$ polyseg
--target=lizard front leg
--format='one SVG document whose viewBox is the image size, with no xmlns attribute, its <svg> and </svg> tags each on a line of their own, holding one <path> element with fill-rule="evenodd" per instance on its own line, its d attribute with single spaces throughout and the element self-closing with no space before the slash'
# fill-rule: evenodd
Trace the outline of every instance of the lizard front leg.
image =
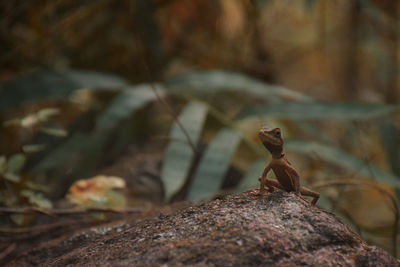
<svg viewBox="0 0 400 267">
<path fill-rule="evenodd" d="M 273 192 L 274 191 L 274 187 L 270 184 L 271 181 L 267 179 L 267 175 L 271 168 L 270 164 L 268 164 L 264 170 L 261 177 L 259 177 L 260 185 L 259 194 L 264 194 L 265 190 L 265 186 L 267 186 L 269 192 Z"/>
</svg>

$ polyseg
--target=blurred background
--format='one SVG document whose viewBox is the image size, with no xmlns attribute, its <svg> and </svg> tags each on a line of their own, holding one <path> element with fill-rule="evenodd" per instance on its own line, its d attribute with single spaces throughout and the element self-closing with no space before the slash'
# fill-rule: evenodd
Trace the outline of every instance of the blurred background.
<svg viewBox="0 0 400 267">
<path fill-rule="evenodd" d="M 348 223 L 365 239 L 397 256 L 400 184 L 399 51 L 400 2 L 393 0 L 218 0 L 214 1 L 198 0 L 122 0 L 38 1 L 1 1 L 0 32 L 0 180 L 1 232 L 10 235 L 10 228 L 36 225 L 42 222 L 38 215 L 11 212 L 11 208 L 24 208 L 53 210 L 71 207 L 117 209 L 137 207 L 148 208 L 182 200 L 199 201 L 258 187 L 258 178 L 270 156 L 258 140 L 258 130 L 264 125 L 282 128 L 288 158 L 298 171 L 303 185 L 322 193 L 317 205 L 336 214 Z"/>
</svg>

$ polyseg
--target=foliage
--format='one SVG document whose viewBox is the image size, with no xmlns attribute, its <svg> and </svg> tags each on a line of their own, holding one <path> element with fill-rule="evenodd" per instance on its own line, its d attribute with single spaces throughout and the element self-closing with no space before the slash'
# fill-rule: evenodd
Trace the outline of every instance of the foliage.
<svg viewBox="0 0 400 267">
<path fill-rule="evenodd" d="M 22 154 L 14 154 L 7 160 L 5 156 L 1 156 L 0 159 L 0 173 L 3 178 L 11 182 L 15 182 L 16 183 L 21 181 L 20 177 L 18 174 L 22 168 L 25 163 L 25 156 Z"/>
<path fill-rule="evenodd" d="M 188 200 L 197 201 L 218 194 L 229 168 L 237 168 L 242 170 L 244 177 L 234 190 L 245 190 L 256 186 L 258 177 L 265 163 L 265 152 L 260 152 L 252 136 L 257 133 L 257 128 L 251 130 L 252 134 L 240 129 L 242 124 L 255 119 L 261 122 L 267 118 L 271 123 L 272 118 L 283 118 L 290 120 L 290 124 L 306 130 L 312 139 L 320 139 L 319 131 L 311 132 L 315 127 L 303 123 L 307 120 L 331 119 L 341 122 L 342 128 L 352 120 L 374 120 L 381 117 L 388 117 L 398 112 L 398 106 L 339 102 L 319 102 L 285 88 L 273 86 L 251 78 L 243 74 L 219 71 L 200 72 L 169 79 L 163 88 L 161 85 L 143 84 L 120 88 L 109 88 L 113 93 L 112 101 L 104 101 L 103 108 L 97 110 L 92 129 L 88 133 L 76 130 L 67 137 L 62 130 L 43 131 L 45 123 L 54 115 L 62 114 L 62 110 L 43 108 L 20 119 L 7 120 L 3 127 L 13 126 L 24 132 L 26 128 L 63 138 L 56 147 L 49 148 L 45 147 L 35 164 L 24 170 L 23 175 L 33 175 L 33 179 L 20 179 L 27 153 L 16 153 L 8 158 L 1 156 L 0 161 L 3 183 L 12 183 L 18 185 L 14 198 L 24 198 L 32 205 L 48 209 L 52 204 L 40 193 L 27 187 L 28 183 L 35 185 L 35 176 L 46 174 L 49 182 L 54 179 L 54 174 L 61 175 L 63 169 L 72 169 L 76 178 L 92 174 L 99 165 L 102 154 L 112 149 L 110 141 L 121 125 L 158 98 L 169 96 L 187 103 L 174 120 L 169 135 L 170 141 L 166 149 L 161 174 L 166 192 L 165 198 L 168 202 L 177 194 L 184 191 Z M 369 163 L 345 150 L 316 141 L 286 139 L 286 148 L 290 151 L 300 152 L 307 156 L 314 154 L 328 163 L 348 169 L 355 174 L 371 178 L 396 188 L 400 187 L 399 178 L 395 175 Z M 115 207 L 125 203 L 123 196 L 107 189 L 96 198 L 104 205 Z M 80 205 L 92 205 L 93 197 L 89 199 L 73 189 L 67 198 Z M 245 158 L 240 159 L 246 149 L 256 159 L 252 165 L 240 164 L 236 166 L 234 158 L 239 157 L 239 161 L 247 162 Z M 222 96 L 221 103 L 229 99 L 231 106 L 214 107 L 211 100 Z M 76 188 L 78 183 L 89 182 L 83 179 L 70 188 Z M 12 206 L 23 202 L 15 201 L 7 204 Z M 231 107 L 239 111 L 232 116 Z M 128 138 L 125 145 L 135 141 Z M 207 144 L 204 150 L 201 154 L 203 144 Z M 320 204 L 329 205 L 326 200 Z"/>
<path fill-rule="evenodd" d="M 374 197 L 373 203 L 386 203 L 379 210 L 389 210 L 391 215 L 396 214 L 387 202 L 387 196 L 400 192 L 399 185 L 399 72 L 398 1 L 351 0 L 342 2 L 306 0 L 302 1 L 258 0 L 121 1 L 106 0 L 75 2 L 38 0 L 21 4 L 11 1 L 0 2 L 0 9 L 4 15 L 1 21 L 0 34 L 2 50 L 0 76 L 0 119 L 3 123 L 0 133 L 0 195 L 7 206 L 31 205 L 49 207 L 47 199 L 60 199 L 69 185 L 77 180 L 95 175 L 96 171 L 130 144 L 153 145 L 159 136 L 169 140 L 165 147 L 161 175 L 165 190 L 164 200 L 171 201 L 183 196 L 195 201 L 231 191 L 244 190 L 257 186 L 257 178 L 269 156 L 257 141 L 257 129 L 264 124 L 281 127 L 285 136 L 286 148 L 291 160 L 301 174 L 302 184 L 326 183 L 334 177 L 353 178 L 362 181 L 376 180 L 384 189 L 385 194 L 358 185 L 321 187 L 322 197 L 318 205 L 339 212 L 357 227 L 365 220 L 355 211 Z M 365 236 L 378 236 L 382 229 L 389 233 L 392 228 L 392 217 L 374 212 L 373 217 L 383 218 L 376 228 L 359 227 Z M 356 201 L 351 200 L 354 188 L 360 194 Z M 93 71 L 74 70 L 70 68 L 89 69 Z M 242 179 L 233 177 L 236 171 Z M 24 221 L 13 215 L 15 221 Z M 164 82 L 151 84 L 155 80 Z"/>
<path fill-rule="evenodd" d="M 330 119 L 353 120 L 357 120 L 370 119 L 384 115 L 389 114 L 394 111 L 399 110 L 397 106 L 386 105 L 382 104 L 352 103 L 320 101 L 314 101 L 310 104 L 309 102 L 297 102 L 287 103 L 283 106 L 282 103 L 271 104 L 267 106 L 259 108 L 249 108 L 243 111 L 239 116 L 242 119 L 249 117 L 259 116 L 271 118 L 277 118 L 284 119 L 282 118 L 297 119 Z"/>
<path fill-rule="evenodd" d="M 47 150 L 42 156 L 37 165 L 30 167 L 37 173 L 48 172 L 60 168 L 79 154 L 80 162 L 75 169 L 76 175 L 93 173 L 113 134 L 118 130 L 119 125 L 156 98 L 154 90 L 158 91 L 159 97 L 164 97 L 166 90 L 185 101 L 200 97 L 203 101 L 190 100 L 175 121 L 169 135 L 171 141 L 167 147 L 161 176 L 166 189 L 166 199 L 170 200 L 173 195 L 180 191 L 188 180 L 192 177 L 188 193 L 188 199 L 195 200 L 217 194 L 232 158 L 241 140 L 247 145 L 255 142 L 248 136 L 239 134 L 238 124 L 249 119 L 278 118 L 293 119 L 292 123 L 301 125 L 301 120 L 326 118 L 345 121 L 349 120 L 372 119 L 397 112 L 398 107 L 382 104 L 378 105 L 340 102 L 319 102 L 285 88 L 269 85 L 242 74 L 222 71 L 204 71 L 200 73 L 191 73 L 168 80 L 164 89 L 159 85 L 153 90 L 151 84 L 143 84 L 119 89 L 107 106 L 98 113 L 94 126 L 90 133 L 76 132 L 66 138 L 54 149 Z M 356 173 L 373 178 L 395 187 L 399 186 L 398 178 L 394 175 L 381 170 L 376 166 L 363 167 L 364 161 L 343 150 L 327 146 L 321 143 L 302 140 L 292 141 L 288 139 L 287 149 L 307 154 L 316 153 L 323 159 L 334 164 L 339 164 Z M 231 97 L 235 94 L 246 96 L 250 95 L 264 102 L 264 104 L 247 104 L 235 103 L 242 111 L 236 118 L 227 116 L 224 120 L 216 113 L 229 113 L 229 109 L 220 111 L 205 101 L 211 96 L 218 96 L 218 92 L 225 92 L 224 97 Z M 30 128 L 58 113 L 51 109 L 43 109 L 21 119 L 9 121 L 5 125 L 16 124 Z M 21 169 L 22 154 L 16 154 L 8 160 L 10 167 L 2 168 L 5 178 L 18 183 L 19 178 L 15 173 Z M 206 140 L 200 138 L 223 127 L 229 127 L 212 137 L 199 162 L 194 161 L 194 157 L 199 157 L 199 145 Z M 208 129 L 206 118 L 212 116 L 219 123 Z M 240 187 L 252 184 L 247 181 L 251 178 L 247 175 Z M 262 154 L 249 145 L 257 157 Z M 2 166 L 7 164 L 6 158 L 2 157 Z M 194 173 L 189 174 L 193 167 L 197 168 Z M 248 173 L 254 173 L 251 167 Z M 41 87 L 47 87 L 44 82 Z M 41 78 L 44 73 L 39 73 Z M 56 132 L 46 131 L 51 134 Z"/>
<path fill-rule="evenodd" d="M 123 79 L 109 74 L 86 71 L 60 70 L 44 70 L 32 73 L 31 73 L 21 77 L 13 82 L 4 84 L 0 88 L 2 94 L 2 98 L 0 98 L 0 110 L 4 110 L 16 106 L 22 102 L 49 99 L 61 99 L 66 97 L 74 90 L 85 88 L 89 88 L 92 90 L 101 90 L 111 88 L 126 86 L 127 82 Z"/>
<path fill-rule="evenodd" d="M 194 176 L 187 198 L 192 201 L 197 201 L 209 196 L 213 193 L 217 193 L 220 189 L 223 182 L 223 179 L 227 171 L 230 164 L 230 161 L 240 141 L 240 136 L 234 129 L 221 129 L 213 140 L 208 146 L 198 165 L 196 173 Z"/>
<path fill-rule="evenodd" d="M 23 176 L 22 172 L 28 158 L 28 154 L 38 152 L 45 148 L 45 144 L 26 144 L 21 147 L 22 153 L 14 153 L 7 158 L 5 155 L 0 156 L 0 182 L 2 186 L 0 190 L 0 204 L 13 207 L 27 204 L 36 207 L 48 209 L 52 207 L 52 203 L 42 193 L 46 188 L 35 183 Z M 59 137 L 64 137 L 68 134 L 64 129 L 44 126 L 54 116 L 59 114 L 59 109 L 51 108 L 43 108 L 34 113 L 29 114 L 22 118 L 15 118 L 4 122 L 2 127 L 16 127 L 22 133 L 27 131 L 42 132 L 47 135 Z M 10 218 L 18 224 L 24 223 L 23 215 L 14 215 Z"/>
</svg>

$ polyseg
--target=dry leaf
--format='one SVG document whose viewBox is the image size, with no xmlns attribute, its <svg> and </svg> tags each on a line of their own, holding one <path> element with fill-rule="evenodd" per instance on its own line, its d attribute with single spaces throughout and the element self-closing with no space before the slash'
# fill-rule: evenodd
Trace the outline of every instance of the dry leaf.
<svg viewBox="0 0 400 267">
<path fill-rule="evenodd" d="M 126 205 L 126 200 L 124 196 L 119 192 L 113 191 L 113 189 L 118 189 L 125 188 L 126 184 L 125 180 L 119 177 L 113 176 L 109 176 L 99 175 L 92 178 L 79 180 L 72 185 L 69 190 L 69 194 L 66 196 L 68 200 L 75 204 L 79 206 L 86 207 L 99 207 L 122 208 Z"/>
</svg>

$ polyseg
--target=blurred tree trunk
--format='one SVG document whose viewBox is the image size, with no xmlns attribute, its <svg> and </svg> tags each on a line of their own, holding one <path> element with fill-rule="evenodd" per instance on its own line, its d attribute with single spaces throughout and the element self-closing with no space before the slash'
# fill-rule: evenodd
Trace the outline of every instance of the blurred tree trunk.
<svg viewBox="0 0 400 267">
<path fill-rule="evenodd" d="M 344 33 L 344 52 L 343 65 L 342 72 L 343 70 L 342 83 L 341 89 L 342 91 L 342 96 L 346 99 L 356 99 L 358 95 L 358 87 L 357 89 L 358 81 L 358 39 L 360 23 L 360 14 L 361 8 L 360 4 L 358 0 L 351 0 L 349 4 L 348 17 L 347 15 L 348 20 L 345 26 Z"/>
<path fill-rule="evenodd" d="M 399 0 L 392 0 L 389 5 L 387 11 L 393 22 L 389 24 L 388 35 L 388 50 L 389 56 L 388 81 L 386 84 L 385 97 L 386 103 L 394 104 L 399 103 L 400 97 L 400 90 L 398 81 L 399 69 L 398 63 L 399 59 L 399 35 L 398 33 L 400 25 L 399 20 Z"/>
</svg>

